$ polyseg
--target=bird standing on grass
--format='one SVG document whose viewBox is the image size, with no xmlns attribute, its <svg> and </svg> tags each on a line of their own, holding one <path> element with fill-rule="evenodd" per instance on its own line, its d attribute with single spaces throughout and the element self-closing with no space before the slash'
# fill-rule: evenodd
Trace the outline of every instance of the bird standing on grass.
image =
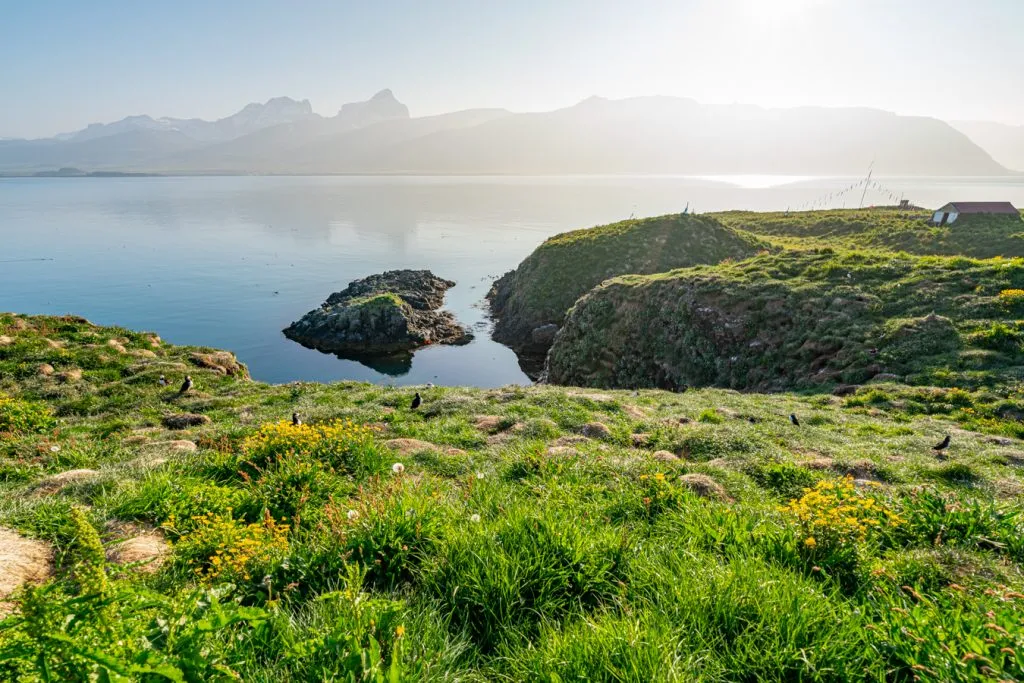
<svg viewBox="0 0 1024 683">
<path fill-rule="evenodd" d="M 179 396 L 184 395 L 194 387 L 194 383 L 191 376 L 186 376 L 184 381 L 178 393 Z"/>
<path fill-rule="evenodd" d="M 789 418 L 791 422 L 794 426 L 800 426 L 800 422 L 795 414 L 790 414 Z"/>
<path fill-rule="evenodd" d="M 932 449 L 937 453 L 939 453 L 947 448 L 950 444 L 951 439 L 949 434 L 946 434 L 941 442 L 933 446 Z"/>
<path fill-rule="evenodd" d="M 411 410 L 415 410 L 419 408 L 422 402 L 420 394 L 416 392 L 412 400 L 411 405 Z"/>
<path fill-rule="evenodd" d="M 292 415 L 292 425 L 295 426 L 301 426 L 302 422 L 297 412 L 293 412 Z"/>
</svg>

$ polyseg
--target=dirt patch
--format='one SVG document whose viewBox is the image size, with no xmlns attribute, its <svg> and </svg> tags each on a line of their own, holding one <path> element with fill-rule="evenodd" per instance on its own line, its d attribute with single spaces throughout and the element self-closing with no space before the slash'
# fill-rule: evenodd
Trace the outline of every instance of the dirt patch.
<svg viewBox="0 0 1024 683">
<path fill-rule="evenodd" d="M 14 344 L 14 338 L 6 335 L 0 335 L 0 346 L 6 346 Z"/>
<path fill-rule="evenodd" d="M 591 422 L 584 425 L 580 432 L 587 437 L 601 439 L 607 439 L 611 437 L 611 431 L 608 426 L 600 422 Z"/>
<path fill-rule="evenodd" d="M 109 561 L 119 565 L 136 565 L 136 570 L 145 573 L 155 573 L 161 566 L 171 550 L 170 545 L 158 530 L 132 523 L 115 521 L 107 526 L 108 531 L 112 533 L 115 539 L 107 548 L 106 554 Z"/>
<path fill-rule="evenodd" d="M 551 446 L 546 451 L 546 455 L 550 457 L 573 457 L 581 455 L 578 450 L 569 446 Z"/>
<path fill-rule="evenodd" d="M 637 448 L 643 448 L 649 445 L 651 439 L 651 435 L 647 433 L 640 433 L 636 434 L 632 434 L 630 438 L 633 446 Z"/>
<path fill-rule="evenodd" d="M 35 487 L 33 492 L 37 495 L 51 495 L 57 493 L 67 485 L 91 479 L 98 475 L 98 471 L 91 469 L 76 469 L 53 475 L 39 482 Z"/>
<path fill-rule="evenodd" d="M 111 339 L 107 341 L 107 346 L 116 351 L 123 354 L 127 354 L 128 352 L 126 347 L 119 341 L 115 339 Z"/>
<path fill-rule="evenodd" d="M 420 440 L 409 438 L 397 438 L 386 441 L 385 445 L 393 450 L 397 451 L 400 455 L 406 455 L 427 450 L 439 452 L 445 450 L 434 444 Z"/>
<path fill-rule="evenodd" d="M 701 497 L 726 502 L 731 502 L 731 499 L 726 492 L 723 486 L 712 478 L 706 475 L 695 473 L 682 475 L 679 479 L 680 483 L 694 493 Z"/>
<path fill-rule="evenodd" d="M 38 366 L 37 371 L 38 376 L 52 376 L 55 372 L 55 368 L 51 365 L 47 363 L 43 363 Z"/>
<path fill-rule="evenodd" d="M 184 452 L 192 452 L 196 451 L 198 447 L 194 442 L 186 440 L 172 440 L 168 441 L 150 442 L 147 446 L 161 446 Z"/>
<path fill-rule="evenodd" d="M 675 454 L 665 450 L 660 450 L 654 452 L 651 457 L 655 460 L 662 462 L 675 462 L 680 460 L 679 456 Z"/>
<path fill-rule="evenodd" d="M 641 420 L 646 419 L 647 415 L 642 409 L 634 405 L 627 405 L 622 406 L 622 412 L 630 417 L 634 419 Z"/>
<path fill-rule="evenodd" d="M 56 377 L 60 382 L 67 383 L 72 383 L 81 381 L 83 376 L 82 370 L 77 368 L 73 368 L 57 374 Z"/>
<path fill-rule="evenodd" d="M 552 446 L 557 447 L 570 446 L 587 443 L 591 440 L 586 437 L 578 435 L 567 435 L 558 438 L 552 442 Z"/>
<path fill-rule="evenodd" d="M 9 529 L 0 527 L 0 617 L 10 613 L 16 607 L 6 599 L 25 583 L 43 581 L 52 574 L 52 551 L 49 545 L 41 541 L 28 539 Z"/>
<path fill-rule="evenodd" d="M 491 433 L 493 433 L 501 430 L 503 419 L 502 417 L 493 415 L 482 415 L 476 417 L 474 421 L 474 427 L 479 430 Z"/>
<path fill-rule="evenodd" d="M 167 428 L 173 430 L 179 430 L 191 427 L 204 425 L 211 422 L 210 418 L 204 415 L 188 413 L 165 416 L 162 420 L 162 424 Z"/>
</svg>

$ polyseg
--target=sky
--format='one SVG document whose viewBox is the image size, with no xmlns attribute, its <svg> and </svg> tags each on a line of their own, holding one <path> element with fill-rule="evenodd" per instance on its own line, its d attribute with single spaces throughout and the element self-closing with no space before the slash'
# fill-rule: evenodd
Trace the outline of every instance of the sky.
<svg viewBox="0 0 1024 683">
<path fill-rule="evenodd" d="M 710 103 L 744 103 L 768 106 L 866 106 L 907 114 L 1024 124 L 1024 39 L 1024 0 L 373 0 L 163 0 L 159 3 L 118 0 L 0 0 L 0 137 L 44 137 L 135 114 L 214 119 L 232 114 L 248 103 L 282 95 L 310 100 L 316 112 L 333 116 L 343 103 L 362 100 L 387 87 L 418 116 L 475 107 L 502 107 L 517 111 L 542 111 L 568 106 L 593 95 L 615 98 L 648 95 L 683 96 Z"/>
</svg>

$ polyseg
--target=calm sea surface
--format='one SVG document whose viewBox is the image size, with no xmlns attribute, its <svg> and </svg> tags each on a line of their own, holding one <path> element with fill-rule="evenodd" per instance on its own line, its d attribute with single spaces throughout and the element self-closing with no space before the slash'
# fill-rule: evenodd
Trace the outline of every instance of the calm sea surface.
<svg viewBox="0 0 1024 683">
<path fill-rule="evenodd" d="M 690 210 L 702 212 L 729 209 L 779 210 L 817 200 L 836 206 L 857 206 L 861 192 L 834 195 L 857 179 L 746 177 L 726 178 L 594 177 L 201 177 L 100 179 L 0 179 L 0 310 L 37 314 L 80 313 L 95 322 L 155 331 L 170 342 L 227 348 L 237 353 L 258 380 L 270 381 L 355 379 L 384 383 L 494 386 L 528 382 L 511 351 L 491 341 L 482 300 L 494 278 L 514 267 L 550 234 L 627 218 Z M 354 279 L 393 268 L 426 268 L 458 283 L 448 294 L 447 305 L 461 321 L 477 328 L 477 339 L 465 347 L 429 347 L 416 353 L 410 368 L 386 368 L 390 374 L 302 347 L 286 339 L 280 330 Z M 894 192 L 930 208 L 954 200 L 1008 200 L 1024 206 L 1024 178 L 883 178 L 866 194 L 865 203 L 887 203 Z"/>
</svg>

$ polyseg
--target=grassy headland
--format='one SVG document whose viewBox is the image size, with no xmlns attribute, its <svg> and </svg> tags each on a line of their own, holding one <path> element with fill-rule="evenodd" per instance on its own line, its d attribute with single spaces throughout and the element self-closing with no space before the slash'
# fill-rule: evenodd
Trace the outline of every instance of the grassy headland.
<svg viewBox="0 0 1024 683">
<path fill-rule="evenodd" d="M 1009 680 L 1024 678 L 1024 524 L 1021 517 L 1024 453 L 1019 441 L 958 428 L 952 418 L 970 415 L 974 392 L 921 389 L 921 412 L 883 400 L 888 384 L 851 396 L 739 393 L 725 389 L 598 392 L 550 386 L 488 390 L 418 386 L 424 405 L 410 410 L 411 391 L 356 383 L 267 385 L 252 381 L 229 354 L 165 344 L 152 335 L 90 325 L 79 318 L 0 316 L 0 561 L 29 546 L 53 578 L 42 587 L 21 587 L 13 613 L 0 623 L 0 680 L 297 680 L 934 681 Z M 834 274 L 828 264 L 851 257 L 817 254 L 797 261 L 794 288 L 817 295 Z M 908 286 L 939 261 L 892 265 L 895 280 Z M 884 265 L 866 258 L 856 277 L 886 279 Z M 988 282 L 991 266 L 964 259 L 963 268 Z M 914 283 L 921 313 L 936 296 Z M 755 278 L 736 264 L 714 277 Z M 941 456 L 929 450 L 946 433 L 953 443 Z M 188 372 L 196 387 L 180 396 L 177 387 Z M 785 265 L 761 256 L 765 272 Z M 306 424 L 289 424 L 295 410 Z"/>
<path fill-rule="evenodd" d="M 551 341 L 534 339 L 531 334 L 534 329 L 546 325 L 561 325 L 566 312 L 579 297 L 606 279 L 626 273 L 657 273 L 676 268 L 749 257 L 766 248 L 766 244 L 750 235 L 738 232 L 709 217 L 690 215 L 672 215 L 624 221 L 618 223 L 560 234 L 547 240 L 514 270 L 506 274 L 496 282 L 488 296 L 497 321 L 494 332 L 494 339 L 521 352 L 545 354 Z"/>
</svg>

